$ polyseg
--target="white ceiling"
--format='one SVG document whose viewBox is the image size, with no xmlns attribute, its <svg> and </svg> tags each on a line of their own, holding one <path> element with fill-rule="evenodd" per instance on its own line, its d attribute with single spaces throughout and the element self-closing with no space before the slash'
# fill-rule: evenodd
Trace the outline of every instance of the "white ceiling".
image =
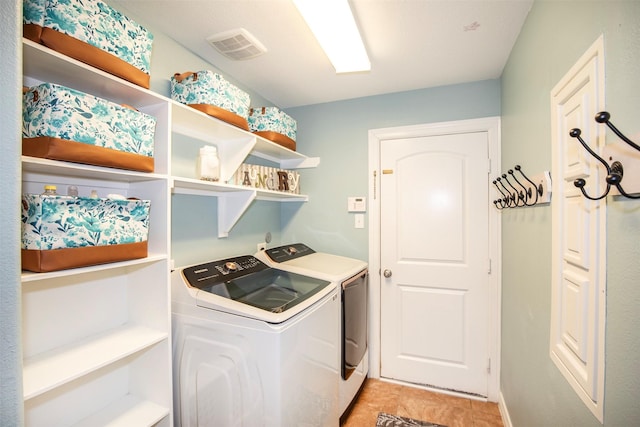
<svg viewBox="0 0 640 427">
<path fill-rule="evenodd" d="M 370 72 L 338 75 L 290 0 L 112 0 L 112 4 L 126 14 L 127 10 L 143 18 L 146 25 L 167 35 L 212 64 L 221 71 L 282 108 L 453 84 L 499 78 L 529 10 L 533 0 L 349 0 L 368 51 L 372 67 Z M 206 40 L 210 35 L 242 27 L 256 37 L 269 51 L 264 55 L 244 61 L 232 61 L 218 53 Z"/>
</svg>

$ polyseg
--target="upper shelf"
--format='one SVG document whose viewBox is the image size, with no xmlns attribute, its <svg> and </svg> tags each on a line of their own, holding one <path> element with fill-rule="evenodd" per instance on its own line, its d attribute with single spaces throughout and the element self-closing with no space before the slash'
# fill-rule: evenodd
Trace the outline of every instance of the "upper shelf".
<svg viewBox="0 0 640 427">
<path fill-rule="evenodd" d="M 291 169 L 316 167 L 319 163 L 319 158 L 310 158 L 300 153 L 288 149 L 263 138 L 212 117 L 192 108 L 88 65 L 27 39 L 23 39 L 23 73 L 26 85 L 33 85 L 43 81 L 67 86 L 118 103 L 125 103 L 141 109 L 146 106 L 167 103 L 172 107 L 171 127 L 174 132 L 204 140 L 224 139 L 229 140 L 252 140 L 251 154 L 279 164 L 281 167 Z"/>
<path fill-rule="evenodd" d="M 166 175 L 154 173 L 141 172 L 76 163 L 52 160 L 48 159 L 26 156 L 22 156 L 22 164 L 23 172 L 27 174 L 54 175 L 78 178 L 86 178 L 125 182 L 129 183 L 165 179 Z"/>
<path fill-rule="evenodd" d="M 210 116 L 202 112 L 180 103 L 172 101 L 172 115 L 171 122 L 173 132 L 205 141 L 215 142 L 220 140 L 231 141 L 252 141 L 251 154 L 279 164 L 284 168 L 294 169 L 301 168 L 313 168 L 319 164 L 319 158 L 310 158 L 300 153 L 281 146 L 266 139 Z"/>
<path fill-rule="evenodd" d="M 23 74 L 26 79 L 34 79 L 40 82 L 47 82 L 70 87 L 118 103 L 130 104 L 137 108 L 168 101 L 165 97 L 95 68 L 27 39 L 23 39 Z M 29 85 L 35 84 L 28 81 Z"/>
</svg>

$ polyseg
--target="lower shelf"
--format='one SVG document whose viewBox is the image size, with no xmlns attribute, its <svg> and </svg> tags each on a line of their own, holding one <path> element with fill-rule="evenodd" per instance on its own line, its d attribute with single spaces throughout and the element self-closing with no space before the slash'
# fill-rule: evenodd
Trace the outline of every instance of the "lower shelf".
<svg viewBox="0 0 640 427">
<path fill-rule="evenodd" d="M 307 202 L 309 198 L 305 195 L 253 188 L 252 187 L 210 182 L 186 178 L 174 178 L 172 186 L 174 193 L 201 196 L 218 197 L 218 238 L 228 237 L 230 231 L 249 206 L 255 200 L 262 200 L 282 202 Z"/>
<path fill-rule="evenodd" d="M 24 400 L 33 398 L 54 388 L 71 381 L 146 348 L 168 337 L 166 332 L 138 326 L 125 325 L 125 326 L 97 335 L 88 338 L 79 342 L 37 355 L 24 360 L 23 375 Z"/>
<path fill-rule="evenodd" d="M 141 399 L 132 395 L 126 395 L 121 399 L 113 403 L 99 412 L 85 419 L 74 425 L 74 427 L 83 427 L 106 426 L 112 427 L 149 426 L 154 426 L 164 418 L 170 415 L 169 409 L 155 403 Z"/>
</svg>

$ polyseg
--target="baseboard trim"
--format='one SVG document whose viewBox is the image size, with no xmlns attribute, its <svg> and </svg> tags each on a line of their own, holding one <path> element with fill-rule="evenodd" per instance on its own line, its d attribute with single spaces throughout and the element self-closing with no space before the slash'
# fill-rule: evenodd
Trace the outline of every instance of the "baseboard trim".
<svg viewBox="0 0 640 427">
<path fill-rule="evenodd" d="M 504 402 L 504 397 L 501 391 L 500 391 L 499 395 L 498 404 L 499 409 L 502 419 L 504 427 L 513 427 L 506 404 L 505 400 Z"/>
</svg>

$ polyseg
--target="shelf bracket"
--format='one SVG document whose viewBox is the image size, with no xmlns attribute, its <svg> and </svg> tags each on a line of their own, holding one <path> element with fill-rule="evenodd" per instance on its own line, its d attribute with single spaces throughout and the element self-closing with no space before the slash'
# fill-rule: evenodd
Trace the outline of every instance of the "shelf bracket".
<svg viewBox="0 0 640 427">
<path fill-rule="evenodd" d="M 280 161 L 280 166 L 285 169 L 295 169 L 310 168 L 314 168 L 318 166 L 320 162 L 320 157 L 308 157 L 310 158 L 298 159 L 287 159 Z"/>
<path fill-rule="evenodd" d="M 218 237 L 221 238 L 228 237 L 230 231 L 256 197 L 257 193 L 256 191 L 239 191 L 237 192 L 226 192 L 223 197 L 218 197 Z"/>
</svg>

